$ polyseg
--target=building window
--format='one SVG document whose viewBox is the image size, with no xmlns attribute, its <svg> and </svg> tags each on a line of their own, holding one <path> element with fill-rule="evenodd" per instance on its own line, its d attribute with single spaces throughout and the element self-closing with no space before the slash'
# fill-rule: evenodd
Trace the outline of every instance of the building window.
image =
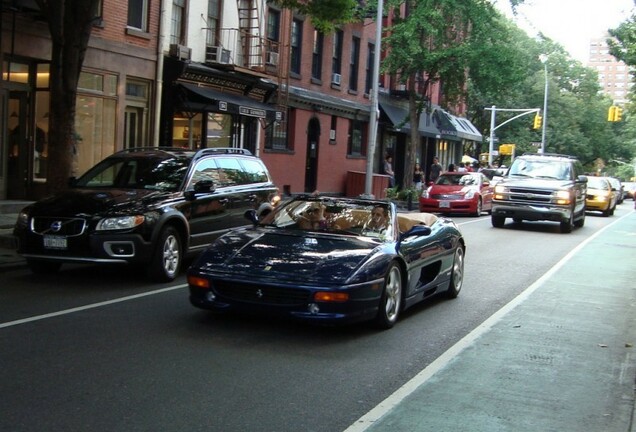
<svg viewBox="0 0 636 432">
<path fill-rule="evenodd" d="M 371 90 L 373 86 L 374 65 L 375 49 L 375 44 L 369 42 L 368 47 L 368 53 L 366 73 L 365 86 L 365 93 L 370 94 Z"/>
<path fill-rule="evenodd" d="M 278 42 L 280 37 L 280 11 L 270 8 L 268 11 L 266 34 L 267 39 L 274 42 Z"/>
<path fill-rule="evenodd" d="M 333 43 L 332 64 L 332 73 L 340 75 L 341 73 L 341 68 L 343 47 L 344 33 L 342 30 L 340 30 L 334 33 Z"/>
<path fill-rule="evenodd" d="M 147 145 L 147 135 L 149 104 L 150 83 L 145 81 L 130 79 L 126 81 L 126 104 L 124 122 L 124 148 L 129 148 Z"/>
<path fill-rule="evenodd" d="M 301 68 L 301 56 L 302 34 L 302 28 L 303 22 L 295 18 L 292 22 L 291 45 L 291 64 L 290 69 L 292 73 L 300 74 Z"/>
<path fill-rule="evenodd" d="M 142 31 L 147 31 L 148 13 L 148 0 L 128 0 L 128 8 L 127 25 L 132 28 L 138 29 Z"/>
<path fill-rule="evenodd" d="M 324 35 L 320 31 L 314 30 L 313 50 L 312 59 L 312 78 L 320 80 L 322 75 L 322 67 L 323 47 Z"/>
<path fill-rule="evenodd" d="M 89 72 L 82 72 L 78 83 L 77 106 L 75 117 L 75 142 L 73 156 L 72 173 L 74 177 L 82 174 L 91 167 L 115 151 L 115 136 L 117 113 L 117 76 L 112 74 Z"/>
<path fill-rule="evenodd" d="M 338 117 L 336 115 L 332 115 L 331 117 L 330 134 L 329 136 L 330 142 L 335 143 L 336 140 L 337 122 Z"/>
<path fill-rule="evenodd" d="M 218 46 L 220 22 L 220 10 L 222 0 L 208 0 L 208 7 L 207 28 L 208 26 L 206 44 L 209 46 Z"/>
<path fill-rule="evenodd" d="M 288 110 L 285 116 L 285 121 L 278 122 L 274 122 L 271 126 L 266 129 L 266 133 L 265 148 L 272 150 L 288 150 L 288 142 L 287 138 L 288 134 L 288 128 L 289 122 L 288 120 L 292 114 L 292 110 Z"/>
<path fill-rule="evenodd" d="M 351 120 L 349 126 L 349 131 L 348 154 L 351 156 L 363 156 L 363 122 L 355 120 Z"/>
<path fill-rule="evenodd" d="M 352 37 L 352 42 L 351 54 L 350 65 L 349 89 L 353 91 L 357 91 L 358 87 L 358 73 L 359 65 L 360 43 L 360 38 L 356 37 Z"/>
<path fill-rule="evenodd" d="M 170 44 L 185 44 L 185 0 L 173 0 L 171 22 Z"/>
</svg>

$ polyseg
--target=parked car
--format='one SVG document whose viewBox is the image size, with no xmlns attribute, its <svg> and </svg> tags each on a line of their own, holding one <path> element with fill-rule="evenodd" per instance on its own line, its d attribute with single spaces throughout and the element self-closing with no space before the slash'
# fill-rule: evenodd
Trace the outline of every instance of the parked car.
<svg viewBox="0 0 636 432">
<path fill-rule="evenodd" d="M 624 187 L 622 183 L 619 179 L 612 177 L 607 177 L 607 178 L 616 194 L 616 203 L 621 205 L 624 200 Z"/>
<path fill-rule="evenodd" d="M 535 221 L 559 221 L 561 233 L 571 233 L 574 227 L 584 227 L 587 177 L 583 174 L 582 164 L 573 156 L 553 154 L 525 154 L 515 159 L 505 176 L 495 187 L 491 219 L 492 227 L 500 228 L 504 226 L 506 218 L 512 218 L 517 224 L 524 220 Z"/>
<path fill-rule="evenodd" d="M 341 198 L 300 196 L 281 205 L 260 221 L 251 211 L 247 213 L 255 225 L 234 230 L 219 238 L 199 256 L 187 272 L 191 304 L 199 308 L 216 311 L 238 311 L 293 318 L 318 323 L 344 323 L 371 320 L 381 328 L 392 328 L 403 310 L 440 292 L 450 298 L 458 296 L 464 281 L 464 258 L 466 247 L 461 233 L 453 220 L 426 213 L 398 213 L 394 204 L 390 202 Z"/>
<path fill-rule="evenodd" d="M 19 215 L 14 231 L 18 241 L 18 250 L 34 273 L 56 272 L 63 263 L 97 263 L 134 264 L 144 267 L 151 278 L 158 281 L 172 281 L 178 273 L 185 255 L 192 255 L 202 250 L 217 237 L 232 228 L 247 224 L 242 215 L 246 210 L 260 207 L 276 196 L 277 191 L 264 164 L 246 150 L 225 148 L 203 149 L 197 152 L 172 148 L 151 147 L 124 150 L 109 156 L 72 183 L 68 191 L 41 200 L 25 208 Z"/>
<path fill-rule="evenodd" d="M 457 213 L 471 214 L 479 217 L 484 210 L 490 213 L 492 206 L 493 188 L 489 179 L 482 172 L 447 172 L 441 174 L 433 185 L 423 190 L 419 200 L 419 208 L 421 212 Z"/>
<path fill-rule="evenodd" d="M 598 211 L 602 212 L 603 216 L 610 216 L 614 214 L 617 202 L 617 193 L 610 183 L 609 178 L 605 177 L 588 176 L 588 188 L 586 198 L 586 211 Z"/>
<path fill-rule="evenodd" d="M 630 198 L 636 201 L 636 182 L 625 182 L 623 183 L 625 194 L 625 198 Z"/>
</svg>

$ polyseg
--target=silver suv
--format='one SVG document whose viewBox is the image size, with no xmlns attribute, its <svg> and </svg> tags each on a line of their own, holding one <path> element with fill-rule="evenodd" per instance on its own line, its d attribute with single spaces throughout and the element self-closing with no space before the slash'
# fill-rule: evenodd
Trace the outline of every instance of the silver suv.
<svg viewBox="0 0 636 432">
<path fill-rule="evenodd" d="M 512 218 L 514 222 L 520 222 L 524 220 L 535 221 L 545 220 L 559 222 L 561 233 L 570 233 L 574 226 L 583 227 L 585 219 L 585 203 L 587 188 L 587 178 L 583 173 L 582 164 L 573 156 L 550 154 L 526 154 L 515 159 L 505 176 L 495 187 L 491 219 L 493 227 L 503 227 L 506 218 Z"/>
</svg>

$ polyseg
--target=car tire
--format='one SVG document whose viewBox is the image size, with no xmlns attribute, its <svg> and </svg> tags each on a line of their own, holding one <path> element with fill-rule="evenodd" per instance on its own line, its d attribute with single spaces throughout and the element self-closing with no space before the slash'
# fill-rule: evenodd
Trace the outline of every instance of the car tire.
<svg viewBox="0 0 636 432">
<path fill-rule="evenodd" d="M 506 218 L 502 216 L 497 216 L 491 215 L 491 223 L 493 227 L 497 228 L 501 228 L 504 226 Z"/>
<path fill-rule="evenodd" d="M 31 259 L 26 259 L 27 265 L 32 273 L 37 274 L 52 274 L 57 272 L 60 270 L 62 263 L 53 261 L 47 261 Z"/>
<path fill-rule="evenodd" d="M 457 298 L 460 292 L 463 285 L 464 273 L 464 249 L 462 244 L 460 243 L 455 250 L 452 269 L 451 277 L 448 290 L 446 292 L 446 296 L 451 299 Z"/>
<path fill-rule="evenodd" d="M 582 228 L 583 227 L 585 223 L 585 219 L 586 215 L 585 216 L 585 211 L 583 211 L 580 219 L 579 219 L 574 222 L 574 226 L 578 228 Z"/>
<path fill-rule="evenodd" d="M 476 211 L 473 215 L 478 217 L 481 216 L 482 210 L 483 212 L 483 206 L 482 199 L 480 196 L 478 199 Z"/>
<path fill-rule="evenodd" d="M 162 282 L 168 282 L 174 280 L 178 274 L 181 266 L 182 258 L 182 252 L 180 235 L 174 227 L 167 227 L 160 234 L 151 260 L 148 269 L 148 275 L 153 281 Z"/>
<path fill-rule="evenodd" d="M 560 224 L 560 232 L 566 234 L 571 233 L 573 229 L 574 225 L 574 212 L 572 211 L 568 220 L 566 221 L 562 221 Z"/>
<path fill-rule="evenodd" d="M 383 292 L 381 297 L 377 314 L 375 320 L 375 326 L 380 329 L 389 329 L 393 327 L 397 321 L 400 312 L 402 307 L 402 274 L 399 266 L 396 262 L 392 262 L 389 267 L 385 276 Z"/>
</svg>

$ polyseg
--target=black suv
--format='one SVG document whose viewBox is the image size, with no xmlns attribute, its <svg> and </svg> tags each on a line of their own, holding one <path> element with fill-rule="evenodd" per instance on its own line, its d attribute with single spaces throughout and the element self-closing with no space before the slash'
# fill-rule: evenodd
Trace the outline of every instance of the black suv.
<svg viewBox="0 0 636 432">
<path fill-rule="evenodd" d="M 212 148 L 193 151 L 174 148 L 147 147 L 122 150 L 103 160 L 78 179 L 72 181 L 68 191 L 43 199 L 23 209 L 17 220 L 14 233 L 18 240 L 18 252 L 24 257 L 34 273 L 56 272 L 64 262 L 79 263 L 124 263 L 144 265 L 150 277 L 157 281 L 171 281 L 177 276 L 184 257 L 202 250 L 214 239 L 231 228 L 246 224 L 243 212 L 262 206 L 277 195 L 277 190 L 261 160 L 243 149 L 225 148 Z"/>
<path fill-rule="evenodd" d="M 572 156 L 549 154 L 525 154 L 515 159 L 505 176 L 495 187 L 491 217 L 493 227 L 503 227 L 506 217 L 512 218 L 516 223 L 525 220 L 536 221 L 545 220 L 559 222 L 561 233 L 570 233 L 574 226 L 583 227 L 585 219 L 585 204 L 587 188 L 587 177 L 583 175 L 583 168 L 579 161 Z"/>
</svg>

